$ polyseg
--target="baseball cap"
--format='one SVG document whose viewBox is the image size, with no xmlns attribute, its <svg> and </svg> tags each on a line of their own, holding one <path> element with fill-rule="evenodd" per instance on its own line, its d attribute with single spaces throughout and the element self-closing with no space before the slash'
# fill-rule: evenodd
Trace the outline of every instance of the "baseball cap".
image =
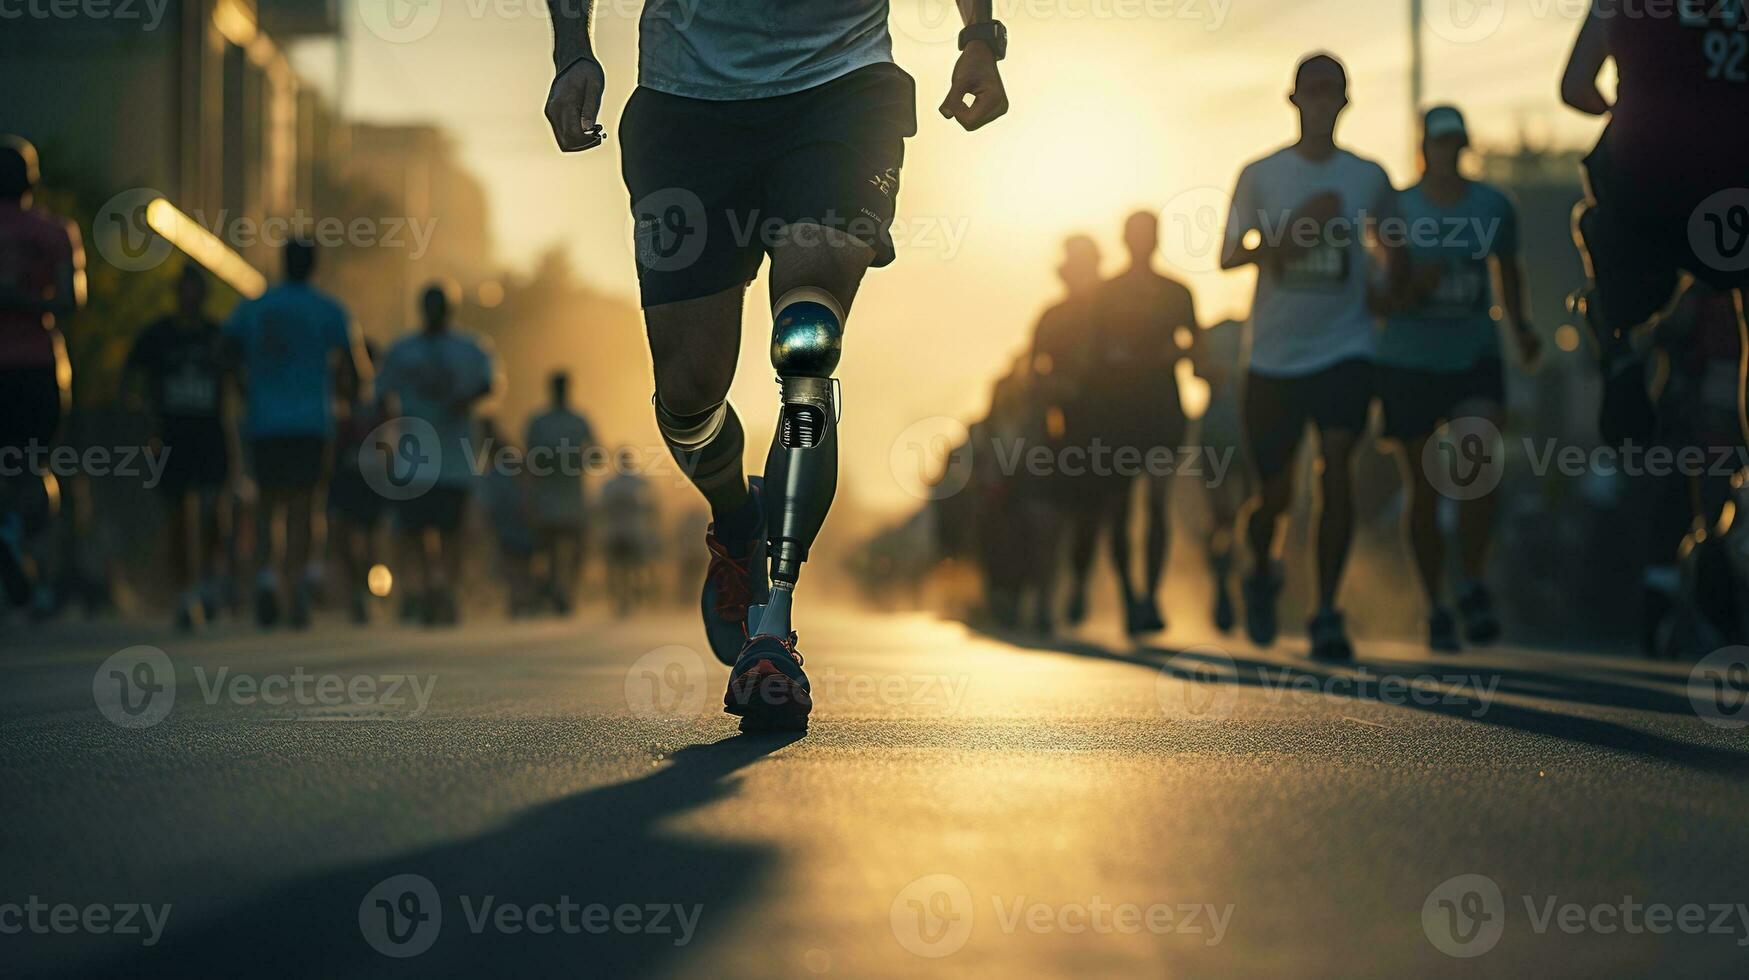
<svg viewBox="0 0 1749 980">
<path fill-rule="evenodd" d="M 1439 139 L 1455 135 L 1462 137 L 1464 142 L 1468 143 L 1467 127 L 1463 115 L 1457 108 L 1448 105 L 1434 106 L 1426 112 L 1424 119 L 1424 137 L 1429 140 Z"/>
</svg>

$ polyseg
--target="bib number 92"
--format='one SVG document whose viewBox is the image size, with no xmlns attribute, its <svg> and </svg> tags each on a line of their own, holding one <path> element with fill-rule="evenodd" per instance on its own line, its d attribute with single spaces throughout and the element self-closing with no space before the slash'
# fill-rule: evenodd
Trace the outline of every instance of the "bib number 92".
<svg viewBox="0 0 1749 980">
<path fill-rule="evenodd" d="M 1703 37 L 1703 50 L 1707 61 L 1706 74 L 1707 80 L 1720 80 L 1737 83 L 1749 82 L 1749 33 L 1711 28 Z"/>
</svg>

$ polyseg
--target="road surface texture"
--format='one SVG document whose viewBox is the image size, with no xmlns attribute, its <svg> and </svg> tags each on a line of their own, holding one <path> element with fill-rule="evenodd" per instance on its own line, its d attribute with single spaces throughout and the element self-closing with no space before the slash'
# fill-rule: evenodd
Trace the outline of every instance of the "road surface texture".
<svg viewBox="0 0 1749 980">
<path fill-rule="evenodd" d="M 1366 645 L 1355 668 L 1313 666 L 1296 641 L 1262 653 L 1240 642 L 1175 648 L 989 636 L 924 615 L 815 612 L 800 625 L 819 704 L 807 736 L 743 736 L 719 709 L 723 676 L 691 622 L 671 617 L 472 625 L 455 632 L 325 626 L 301 635 L 223 627 L 192 639 L 136 623 L 72 624 L 0 635 L 0 974 L 462 976 L 1490 976 L 1749 975 L 1749 737 L 1738 675 L 1628 659 L 1505 649 L 1441 660 L 1406 646 Z M 1723 677 L 1725 696 L 1708 708 L 1705 692 Z"/>
</svg>

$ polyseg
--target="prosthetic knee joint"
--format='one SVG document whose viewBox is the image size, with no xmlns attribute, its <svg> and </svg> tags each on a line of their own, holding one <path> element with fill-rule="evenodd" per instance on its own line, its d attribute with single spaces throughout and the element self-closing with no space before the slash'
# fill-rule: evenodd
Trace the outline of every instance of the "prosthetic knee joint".
<svg viewBox="0 0 1749 980">
<path fill-rule="evenodd" d="M 842 307 L 830 293 L 814 287 L 799 287 L 784 294 L 776 303 L 770 355 L 781 388 L 782 408 L 766 469 L 766 510 L 772 579 L 793 586 L 835 495 L 837 472 L 836 426 L 838 419 L 838 394 L 833 374 L 840 357 L 844 315 Z"/>
</svg>

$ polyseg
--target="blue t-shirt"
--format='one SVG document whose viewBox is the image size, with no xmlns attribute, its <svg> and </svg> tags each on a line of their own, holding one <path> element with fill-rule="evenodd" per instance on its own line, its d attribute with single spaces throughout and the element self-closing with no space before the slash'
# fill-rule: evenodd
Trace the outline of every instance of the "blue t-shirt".
<svg viewBox="0 0 1749 980">
<path fill-rule="evenodd" d="M 491 389 L 494 372 L 493 359 L 483 343 L 460 329 L 450 328 L 438 333 L 419 331 L 406 335 L 392 345 L 382 359 L 375 382 L 379 399 L 395 395 L 401 416 L 422 420 L 430 425 L 437 438 L 437 447 L 425 447 L 415 478 L 428 478 L 440 486 L 467 486 L 474 476 L 472 455 L 480 448 L 475 443 L 471 400 L 466 408 L 458 408 L 458 402 Z"/>
<path fill-rule="evenodd" d="M 329 296 L 305 284 L 283 283 L 238 306 L 224 326 L 224 336 L 239 349 L 246 387 L 246 430 L 251 438 L 282 437 L 331 437 L 334 429 L 332 355 L 351 349 L 351 325 L 345 308 Z"/>
<path fill-rule="evenodd" d="M 1512 260 L 1518 253 L 1517 211 L 1508 195 L 1487 184 L 1473 181 L 1462 198 L 1450 207 L 1434 204 L 1419 185 L 1399 194 L 1398 216 L 1404 224 L 1394 228 L 1381 228 L 1381 237 L 1396 233 L 1413 270 L 1435 264 L 1441 267 L 1440 283 L 1431 296 L 1412 312 L 1388 316 L 1376 356 L 1381 364 L 1427 371 L 1456 372 L 1471 369 L 1480 359 L 1501 357 L 1498 330 L 1493 313 L 1494 296 L 1490 258 Z"/>
</svg>

